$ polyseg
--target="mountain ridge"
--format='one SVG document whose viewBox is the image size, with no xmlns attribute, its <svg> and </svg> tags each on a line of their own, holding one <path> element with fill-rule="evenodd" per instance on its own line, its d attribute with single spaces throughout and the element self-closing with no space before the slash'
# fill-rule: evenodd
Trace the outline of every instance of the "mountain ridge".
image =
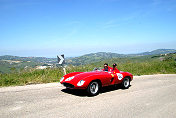
<svg viewBox="0 0 176 118">
<path fill-rule="evenodd" d="M 148 52 L 146 52 L 135 54 L 122 54 L 107 52 L 101 52 L 86 54 L 82 56 L 69 58 L 65 58 L 66 62 L 66 65 L 71 65 L 76 66 L 89 64 L 93 63 L 95 64 L 99 62 L 104 62 L 102 61 L 110 62 L 115 59 L 125 60 L 129 58 L 133 59 L 134 58 L 149 59 L 153 57 L 160 57 L 164 54 L 172 53 L 176 53 L 176 50 L 174 49 L 159 49 Z M 42 66 L 51 65 L 54 67 L 56 67 L 57 62 L 57 58 L 36 57 L 22 57 L 16 56 L 6 55 L 4 56 L 0 56 L 0 73 L 5 73 L 19 71 L 28 68 L 35 68 L 38 66 Z"/>
<path fill-rule="evenodd" d="M 176 49 L 156 49 L 156 50 L 139 53 L 133 54 L 123 54 L 108 52 L 101 52 L 91 53 L 76 57 L 66 57 L 66 63 L 68 64 L 79 65 L 86 64 L 94 62 L 101 61 L 105 59 L 113 58 L 117 58 L 132 57 L 140 56 L 153 55 L 166 54 L 171 53 L 175 53 L 176 51 Z M 27 61 L 31 61 L 39 63 L 57 63 L 57 58 L 38 57 L 22 57 L 18 56 L 4 55 L 5 56 L 0 56 L 0 60 L 14 60 Z"/>
<path fill-rule="evenodd" d="M 146 52 L 133 54 L 121 54 L 117 53 L 105 52 L 100 52 L 87 54 L 77 57 L 71 58 L 66 60 L 67 62 L 67 64 L 80 65 L 86 64 L 94 62 L 101 61 L 106 59 L 115 58 L 133 57 L 141 56 L 152 55 L 166 54 L 171 53 L 175 53 L 176 51 L 175 49 L 157 49 L 155 50 Z"/>
</svg>

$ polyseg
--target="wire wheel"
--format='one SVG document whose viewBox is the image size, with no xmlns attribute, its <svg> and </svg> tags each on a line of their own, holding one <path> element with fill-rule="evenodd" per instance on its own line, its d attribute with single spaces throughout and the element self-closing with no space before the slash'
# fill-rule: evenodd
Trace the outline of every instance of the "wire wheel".
<svg viewBox="0 0 176 118">
<path fill-rule="evenodd" d="M 123 79 L 122 86 L 124 89 L 128 89 L 130 85 L 130 79 L 126 77 Z"/>
<path fill-rule="evenodd" d="M 98 94 L 99 92 L 99 83 L 96 81 L 94 81 L 90 83 L 88 87 L 88 90 L 87 90 L 90 96 L 94 96 Z"/>
</svg>

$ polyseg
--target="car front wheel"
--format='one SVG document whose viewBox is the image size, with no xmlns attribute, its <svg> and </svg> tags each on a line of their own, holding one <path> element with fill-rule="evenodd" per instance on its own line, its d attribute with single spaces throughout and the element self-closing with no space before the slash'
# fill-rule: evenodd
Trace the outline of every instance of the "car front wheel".
<svg viewBox="0 0 176 118">
<path fill-rule="evenodd" d="M 94 81 L 90 83 L 87 89 L 87 91 L 90 96 L 94 96 L 99 94 L 100 85 L 99 84 L 97 81 Z"/>
<path fill-rule="evenodd" d="M 123 89 L 128 89 L 130 86 L 130 79 L 127 77 L 126 76 L 123 80 L 122 84 L 121 84 Z"/>
</svg>

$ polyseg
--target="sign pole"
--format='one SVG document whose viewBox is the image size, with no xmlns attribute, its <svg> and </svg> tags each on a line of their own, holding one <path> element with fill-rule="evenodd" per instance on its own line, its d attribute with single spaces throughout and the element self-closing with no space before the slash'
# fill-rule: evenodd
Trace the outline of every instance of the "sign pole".
<svg viewBox="0 0 176 118">
<path fill-rule="evenodd" d="M 63 67 L 64 75 L 66 75 L 66 70 L 64 65 Z"/>
</svg>

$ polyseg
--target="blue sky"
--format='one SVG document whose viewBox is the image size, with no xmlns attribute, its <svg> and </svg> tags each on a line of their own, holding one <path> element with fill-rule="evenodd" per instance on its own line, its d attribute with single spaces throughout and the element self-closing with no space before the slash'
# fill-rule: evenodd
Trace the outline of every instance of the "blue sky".
<svg viewBox="0 0 176 118">
<path fill-rule="evenodd" d="M 0 0 L 0 55 L 34 56 L 55 57 L 60 54 L 65 54 L 66 57 L 74 56 L 78 56 L 89 53 L 98 52 L 111 52 L 127 54 L 130 53 L 137 53 L 161 48 L 172 49 L 176 49 L 176 0 Z"/>
</svg>

